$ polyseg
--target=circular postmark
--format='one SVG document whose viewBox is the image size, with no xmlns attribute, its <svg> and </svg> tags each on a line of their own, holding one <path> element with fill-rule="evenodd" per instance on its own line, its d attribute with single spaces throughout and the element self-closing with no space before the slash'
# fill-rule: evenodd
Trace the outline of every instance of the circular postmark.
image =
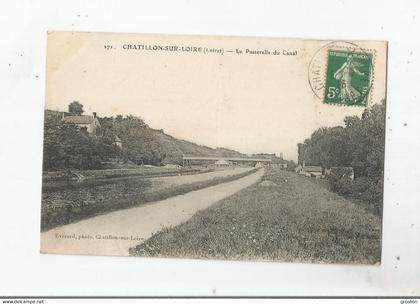
<svg viewBox="0 0 420 304">
<path fill-rule="evenodd" d="M 334 41 L 327 43 L 316 51 L 311 59 L 308 69 L 308 81 L 312 91 L 317 98 L 328 104 L 344 105 L 367 106 L 370 93 L 372 88 L 373 78 L 373 61 L 374 52 L 363 48 L 352 42 L 344 41 Z"/>
</svg>

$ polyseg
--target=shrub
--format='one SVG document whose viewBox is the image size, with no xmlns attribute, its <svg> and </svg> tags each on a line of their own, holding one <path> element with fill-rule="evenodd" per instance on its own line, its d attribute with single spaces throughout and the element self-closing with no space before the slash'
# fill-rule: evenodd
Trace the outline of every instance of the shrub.
<svg viewBox="0 0 420 304">
<path fill-rule="evenodd" d="M 346 177 L 339 177 L 335 175 L 332 175 L 328 177 L 328 178 L 330 182 L 330 186 L 332 191 L 336 192 L 343 195 L 347 195 L 351 194 L 352 190 L 352 181 L 350 178 Z"/>
<path fill-rule="evenodd" d="M 382 211 L 382 201 L 383 197 L 382 190 L 382 179 L 376 182 L 371 179 L 367 177 L 359 177 L 352 181 L 351 179 L 347 178 L 340 178 L 333 175 L 328 178 L 330 185 L 331 190 L 341 195 L 345 196 L 359 199 L 363 201 L 365 205 L 366 205 L 380 214 Z"/>
<path fill-rule="evenodd" d="M 298 155 L 299 163 L 318 164 L 327 167 L 340 167 L 344 170 L 345 167 L 351 168 L 354 172 L 355 180 L 345 178 L 341 178 L 342 174 L 338 172 L 329 178 L 331 190 L 340 194 L 358 198 L 364 201 L 366 205 L 374 206 L 376 210 L 381 211 L 382 207 L 383 170 L 384 160 L 385 112 L 385 100 L 381 104 L 377 104 L 365 110 L 361 117 L 355 116 L 349 116 L 344 119 L 345 128 L 341 126 L 330 128 L 324 127 L 317 130 L 308 138 L 302 143 L 298 144 Z"/>
<path fill-rule="evenodd" d="M 382 213 L 383 199 L 383 184 L 382 180 L 378 180 L 380 181 L 374 182 L 372 181 L 368 183 L 367 190 L 362 193 L 361 197 L 364 201 L 368 202 L 370 206 L 374 208 L 378 213 Z"/>
</svg>

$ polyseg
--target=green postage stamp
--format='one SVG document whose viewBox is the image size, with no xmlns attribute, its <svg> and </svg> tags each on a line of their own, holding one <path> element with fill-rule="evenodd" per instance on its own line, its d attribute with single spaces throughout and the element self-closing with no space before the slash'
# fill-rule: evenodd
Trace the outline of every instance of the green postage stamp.
<svg viewBox="0 0 420 304">
<path fill-rule="evenodd" d="M 366 106 L 367 107 L 371 81 L 372 65 L 372 54 L 363 52 L 353 52 L 341 50 L 328 50 L 327 69 L 324 99 L 324 103 L 331 104 Z"/>
</svg>

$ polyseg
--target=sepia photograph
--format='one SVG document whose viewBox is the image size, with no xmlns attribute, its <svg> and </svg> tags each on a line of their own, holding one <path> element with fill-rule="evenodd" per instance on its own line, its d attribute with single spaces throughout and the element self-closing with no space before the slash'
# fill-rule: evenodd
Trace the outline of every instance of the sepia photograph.
<svg viewBox="0 0 420 304">
<path fill-rule="evenodd" d="M 121 302 L 251 302 L 358 302 L 414 304 L 420 300 L 420 162 L 420 89 L 419 1 L 344 0 L 300 1 L 220 1 L 160 0 L 39 1 L 5 0 L 1 14 L 3 38 L 0 49 L 1 84 L 0 215 L 0 303 Z"/>
<path fill-rule="evenodd" d="M 66 32 L 53 31 L 47 34 L 46 82 L 43 149 L 41 215 L 41 253 L 94 255 L 341 264 L 381 265 L 381 251 L 385 146 L 387 41 L 341 41 L 279 38 Z"/>
</svg>

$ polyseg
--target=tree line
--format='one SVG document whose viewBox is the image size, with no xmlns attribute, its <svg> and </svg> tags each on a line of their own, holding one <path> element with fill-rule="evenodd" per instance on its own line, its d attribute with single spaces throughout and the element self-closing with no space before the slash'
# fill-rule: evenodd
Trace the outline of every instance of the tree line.
<svg viewBox="0 0 420 304">
<path fill-rule="evenodd" d="M 299 164 L 313 165 L 322 166 L 323 168 L 336 167 L 352 167 L 354 171 L 355 180 L 351 182 L 332 176 L 330 180 L 332 189 L 343 194 L 359 197 L 368 201 L 380 209 L 382 201 L 385 136 L 385 100 L 380 104 L 374 105 L 370 108 L 365 109 L 361 117 L 355 116 L 349 116 L 344 119 L 344 126 L 338 126 L 329 128 L 325 127 L 317 129 L 311 136 L 302 143 L 298 143 L 298 160 Z"/>
<path fill-rule="evenodd" d="M 115 160 L 126 162 L 131 162 L 138 165 L 144 164 L 155 165 L 160 165 L 165 157 L 165 153 L 162 150 L 158 141 L 149 127 L 141 118 L 130 115 L 123 117 L 121 114 L 114 117 L 108 117 L 98 118 L 101 126 L 96 130 L 94 134 L 89 134 L 85 128 L 81 128 L 73 124 L 69 124 L 63 121 L 60 112 L 50 111 L 46 111 L 44 121 L 44 148 L 43 171 L 53 171 L 67 169 L 98 169 L 102 168 L 104 162 Z M 84 106 L 77 102 L 72 102 L 69 106 L 68 115 L 82 115 Z M 117 135 L 123 144 L 121 148 L 114 144 Z"/>
</svg>

